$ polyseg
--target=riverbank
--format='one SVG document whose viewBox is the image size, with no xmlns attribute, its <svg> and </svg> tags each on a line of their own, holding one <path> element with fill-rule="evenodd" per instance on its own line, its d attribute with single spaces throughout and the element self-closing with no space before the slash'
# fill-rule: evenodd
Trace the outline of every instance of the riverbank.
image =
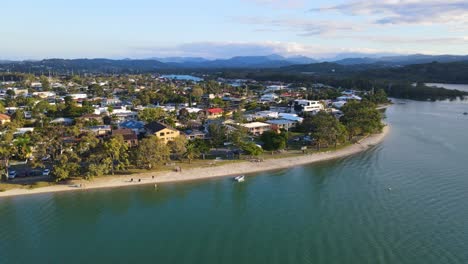
<svg viewBox="0 0 468 264">
<path fill-rule="evenodd" d="M 117 176 L 111 176 L 98 178 L 92 181 L 78 181 L 72 184 L 47 186 L 35 189 L 12 189 L 0 193 L 0 197 L 4 197 L 68 191 L 80 191 L 93 189 L 121 187 L 137 185 L 166 183 L 171 182 L 188 181 L 235 175 L 256 173 L 266 171 L 289 168 L 302 165 L 345 157 L 362 152 L 382 142 L 391 129 L 387 124 L 380 134 L 372 135 L 361 140 L 360 142 L 338 150 L 293 157 L 274 159 L 267 159 L 261 162 L 252 162 L 246 161 L 226 164 L 218 166 L 201 167 L 180 171 L 182 172 L 148 172 L 137 174 Z"/>
</svg>

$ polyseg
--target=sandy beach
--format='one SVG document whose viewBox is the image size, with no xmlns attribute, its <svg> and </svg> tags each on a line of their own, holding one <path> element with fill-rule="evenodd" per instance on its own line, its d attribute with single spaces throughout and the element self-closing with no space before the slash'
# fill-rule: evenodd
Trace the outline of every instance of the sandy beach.
<svg viewBox="0 0 468 264">
<path fill-rule="evenodd" d="M 0 197 L 4 197 L 68 191 L 79 191 L 93 189 L 119 187 L 149 184 L 155 184 L 184 181 L 198 180 L 217 177 L 236 175 L 249 174 L 266 171 L 288 168 L 323 161 L 335 159 L 344 157 L 362 152 L 383 141 L 390 130 L 389 126 L 385 126 L 382 133 L 369 136 L 358 143 L 352 145 L 338 150 L 287 158 L 271 159 L 264 160 L 263 162 L 239 162 L 209 167 L 202 167 L 185 170 L 181 172 L 170 171 L 166 172 L 150 172 L 137 174 L 116 176 L 108 176 L 95 179 L 92 181 L 77 181 L 72 184 L 63 184 L 50 186 L 34 189 L 12 189 L 0 193 Z M 137 181 L 141 178 L 141 182 Z M 78 186 L 81 182 L 81 187 Z"/>
</svg>

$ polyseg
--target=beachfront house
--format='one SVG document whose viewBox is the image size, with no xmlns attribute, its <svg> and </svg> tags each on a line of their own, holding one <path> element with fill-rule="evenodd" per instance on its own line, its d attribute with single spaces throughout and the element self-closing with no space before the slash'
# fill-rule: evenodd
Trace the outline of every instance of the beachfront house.
<svg viewBox="0 0 468 264">
<path fill-rule="evenodd" d="M 269 120 L 265 122 L 271 125 L 271 130 L 278 132 L 283 129 L 287 131 L 289 131 L 289 129 L 294 127 L 296 126 L 298 122 L 297 121 L 282 119 L 276 119 L 272 120 Z"/>
<path fill-rule="evenodd" d="M 132 129 L 114 129 L 116 130 L 112 130 L 112 136 L 122 135 L 123 138 L 128 147 L 134 147 L 138 146 L 138 138 L 137 136 Z"/>
<path fill-rule="evenodd" d="M 145 123 L 141 121 L 133 120 L 129 120 L 119 124 L 119 128 L 130 129 L 132 130 L 138 135 L 145 132 Z"/>
<path fill-rule="evenodd" d="M 166 143 L 172 141 L 177 137 L 180 136 L 180 132 L 178 130 L 161 123 L 157 122 L 151 122 L 146 125 L 145 128 L 147 132 L 147 135 L 154 135 L 159 139 Z"/>
<path fill-rule="evenodd" d="M 240 125 L 248 129 L 249 133 L 256 136 L 261 135 L 266 131 L 269 131 L 270 129 L 270 124 L 261 122 L 253 122 Z"/>
</svg>

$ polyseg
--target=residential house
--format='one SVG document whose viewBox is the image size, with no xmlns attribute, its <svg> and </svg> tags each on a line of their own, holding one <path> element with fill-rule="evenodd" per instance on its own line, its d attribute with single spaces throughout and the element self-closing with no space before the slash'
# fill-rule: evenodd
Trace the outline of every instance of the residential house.
<svg viewBox="0 0 468 264">
<path fill-rule="evenodd" d="M 60 117 L 55 119 L 50 122 L 51 124 L 68 125 L 72 125 L 74 121 L 72 118 L 68 118 Z"/>
<path fill-rule="evenodd" d="M 280 85 L 270 85 L 266 87 L 265 93 L 272 92 L 274 92 L 282 90 L 286 88 L 286 86 Z"/>
<path fill-rule="evenodd" d="M 265 122 L 269 124 L 270 124 L 272 130 L 279 132 L 279 131 L 283 129 L 287 131 L 289 131 L 289 129 L 294 127 L 296 126 L 298 122 L 297 121 L 282 119 L 276 119 L 274 120 L 269 120 Z"/>
<path fill-rule="evenodd" d="M 270 124 L 261 122 L 253 122 L 240 125 L 248 129 L 249 133 L 250 133 L 257 136 L 262 134 L 266 131 L 269 131 L 270 129 Z"/>
<path fill-rule="evenodd" d="M 325 109 L 324 108 L 324 107 L 320 101 L 300 100 L 295 100 L 293 104 L 294 111 L 299 113 L 312 112 L 318 112 Z"/>
<path fill-rule="evenodd" d="M 56 93 L 54 92 L 48 91 L 44 91 L 42 92 L 33 92 L 32 96 L 37 96 L 44 99 L 45 98 L 52 98 L 56 96 Z"/>
<path fill-rule="evenodd" d="M 188 140 L 201 139 L 205 139 L 205 133 L 199 130 L 187 130 L 186 132 L 185 130 L 185 135 Z"/>
<path fill-rule="evenodd" d="M 121 100 L 117 98 L 103 98 L 101 102 L 101 106 L 104 107 L 117 105 L 121 103 Z"/>
<path fill-rule="evenodd" d="M 84 93 L 76 93 L 74 94 L 70 94 L 66 95 L 69 96 L 73 99 L 71 100 L 87 99 L 88 95 Z"/>
<path fill-rule="evenodd" d="M 260 101 L 263 102 L 275 102 L 279 97 L 279 96 L 273 93 L 267 93 L 269 94 L 265 94 L 261 96 Z"/>
<path fill-rule="evenodd" d="M 222 110 L 224 109 L 218 108 L 211 108 L 206 110 L 207 114 L 207 118 L 212 119 L 213 119 L 217 118 L 222 117 L 224 111 Z"/>
<path fill-rule="evenodd" d="M 0 114 L 0 124 L 3 125 L 7 123 L 11 122 L 11 120 L 10 116 L 9 116 L 5 114 Z"/>
<path fill-rule="evenodd" d="M 91 126 L 86 128 L 85 130 L 89 131 L 93 133 L 97 136 L 100 137 L 104 137 L 109 135 L 110 134 L 111 134 L 112 129 L 110 125 L 100 125 L 96 126 Z"/>
<path fill-rule="evenodd" d="M 137 136 L 132 129 L 114 129 L 116 130 L 112 130 L 112 136 L 122 135 L 123 138 L 126 143 L 129 147 L 134 147 L 138 146 L 138 138 Z"/>
<path fill-rule="evenodd" d="M 77 121 L 86 122 L 91 122 L 93 121 L 97 123 L 97 124 L 101 124 L 103 123 L 103 119 L 101 115 L 99 115 L 91 113 L 92 114 L 86 114 L 82 116 L 77 118 Z"/>
<path fill-rule="evenodd" d="M 180 132 L 178 130 L 161 123 L 157 122 L 151 122 L 145 126 L 148 135 L 154 135 L 158 138 L 167 143 L 168 142 L 173 141 L 176 137 L 180 136 Z"/>
<path fill-rule="evenodd" d="M 134 130 L 132 131 L 136 132 L 134 133 L 138 135 L 145 132 L 145 123 L 141 121 L 132 120 L 128 120 L 119 124 L 120 129 L 121 128 Z"/>
</svg>

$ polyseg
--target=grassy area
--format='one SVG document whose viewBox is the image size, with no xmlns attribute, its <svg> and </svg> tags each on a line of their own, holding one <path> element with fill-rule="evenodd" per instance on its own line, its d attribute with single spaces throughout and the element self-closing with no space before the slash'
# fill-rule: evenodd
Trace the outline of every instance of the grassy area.
<svg viewBox="0 0 468 264">
<path fill-rule="evenodd" d="M 144 173 L 152 173 L 169 172 L 174 170 L 179 167 L 183 170 L 187 170 L 196 168 L 209 167 L 220 166 L 225 164 L 229 164 L 238 162 L 242 162 L 244 160 L 218 160 L 210 159 L 202 160 L 196 159 L 198 160 L 192 160 L 189 164 L 188 160 L 181 161 L 177 161 L 169 162 L 170 165 L 162 165 L 149 170 L 148 169 L 132 168 L 125 171 L 120 171 L 115 173 L 115 176 L 122 175 L 130 175 Z M 109 176 L 111 175 L 106 175 Z"/>
<path fill-rule="evenodd" d="M 55 183 L 53 182 L 43 181 L 39 181 L 31 184 L 24 184 L 26 183 L 21 184 L 15 183 L 6 183 L 4 182 L 0 183 L 0 192 L 3 192 L 8 190 L 17 189 L 33 189 L 50 186 L 55 185 Z"/>
<path fill-rule="evenodd" d="M 30 189 L 42 188 L 43 187 L 52 186 L 56 184 L 54 182 L 38 181 L 40 182 L 36 182 L 32 184 L 27 185 L 27 188 Z"/>
<path fill-rule="evenodd" d="M 0 192 L 2 192 L 13 189 L 19 189 L 24 188 L 24 185 L 18 184 L 2 183 L 0 183 Z"/>
</svg>

